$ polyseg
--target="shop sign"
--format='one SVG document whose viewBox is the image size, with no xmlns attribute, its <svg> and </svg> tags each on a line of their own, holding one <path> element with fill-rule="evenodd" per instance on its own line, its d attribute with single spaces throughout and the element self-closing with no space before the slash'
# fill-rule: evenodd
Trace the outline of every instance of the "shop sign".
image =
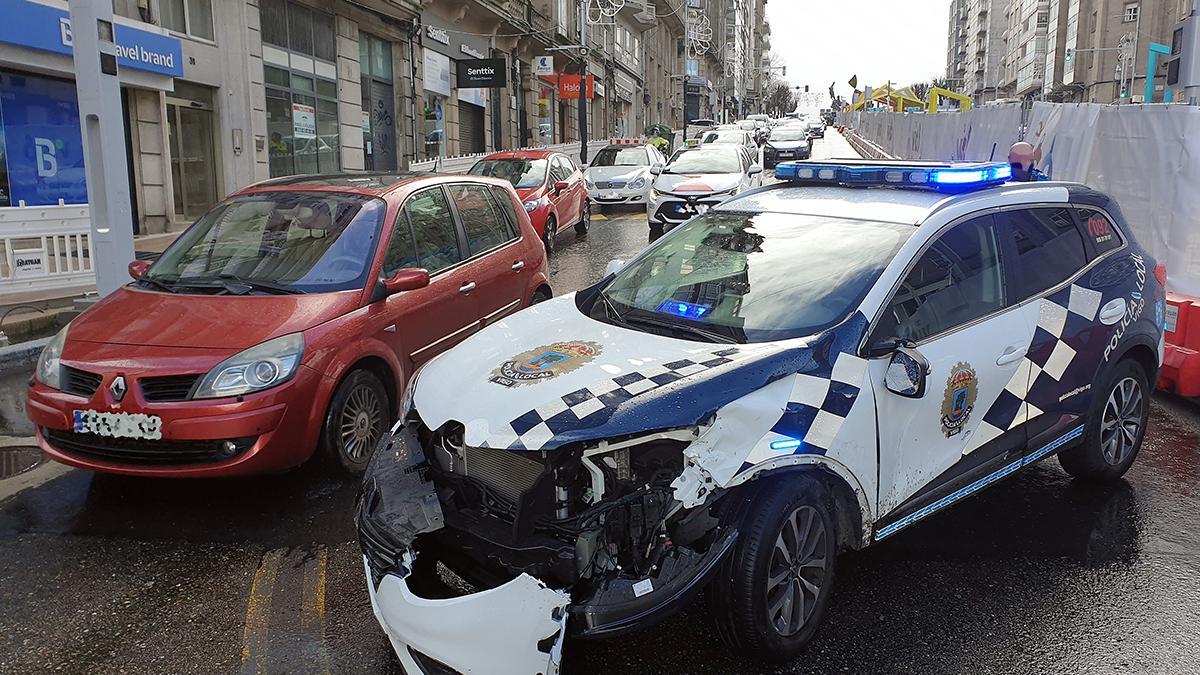
<svg viewBox="0 0 1200 675">
<path fill-rule="evenodd" d="M 594 83 L 594 92 L 595 96 L 604 97 L 605 95 L 605 89 L 603 83 L 598 81 Z"/>
<path fill-rule="evenodd" d="M 45 252 L 40 249 L 30 249 L 26 250 L 12 250 L 13 262 L 12 277 L 17 278 L 36 277 L 45 275 Z"/>
<path fill-rule="evenodd" d="M 362 130 L 364 134 L 371 134 L 370 111 L 361 111 L 361 124 Z"/>
<path fill-rule="evenodd" d="M 460 47 L 461 52 L 476 59 L 483 59 L 487 58 L 487 55 L 478 50 L 473 48 L 466 44 L 461 44 Z"/>
<path fill-rule="evenodd" d="M 8 146 L 7 163 L 0 162 L 0 173 L 7 169 L 10 203 L 16 205 L 22 201 L 27 205 L 73 204 L 86 204 L 88 199 L 79 113 L 74 83 L 28 75 L 15 76 L 0 71 L 0 117 L 5 122 L 0 135 Z"/>
<path fill-rule="evenodd" d="M 444 29 L 429 25 L 426 28 L 426 34 L 428 38 L 444 45 L 450 45 L 450 40 L 449 33 Z"/>
<path fill-rule="evenodd" d="M 317 137 L 316 131 L 315 108 L 311 106 L 297 103 L 292 103 L 292 112 L 293 137 L 297 139 L 312 139 Z"/>
<path fill-rule="evenodd" d="M 0 43 L 7 43 L 70 56 L 73 52 L 73 34 L 68 10 L 25 0 L 4 0 L 2 5 L 4 17 L 0 24 Z M 118 66 L 176 77 L 183 77 L 183 59 L 181 41 L 175 38 L 114 22 L 114 37 Z"/>
<path fill-rule="evenodd" d="M 578 100 L 580 93 L 580 75 L 573 75 L 566 74 L 558 76 L 558 82 L 559 96 L 560 100 Z M 594 99 L 595 89 L 594 76 L 588 74 L 587 79 L 587 99 L 590 100 Z"/>
<path fill-rule="evenodd" d="M 481 59 L 461 60 L 457 61 L 457 87 L 461 89 L 466 88 L 503 88 L 507 87 L 506 74 L 506 61 L 503 57 L 495 59 Z"/>
<path fill-rule="evenodd" d="M 534 75 L 537 77 L 550 77 L 554 75 L 554 59 L 553 55 L 545 55 L 543 56 L 538 56 L 534 58 Z"/>
<path fill-rule="evenodd" d="M 450 57 L 425 47 L 423 61 L 424 89 L 430 92 L 444 96 L 449 96 L 451 92 L 450 63 Z"/>
</svg>

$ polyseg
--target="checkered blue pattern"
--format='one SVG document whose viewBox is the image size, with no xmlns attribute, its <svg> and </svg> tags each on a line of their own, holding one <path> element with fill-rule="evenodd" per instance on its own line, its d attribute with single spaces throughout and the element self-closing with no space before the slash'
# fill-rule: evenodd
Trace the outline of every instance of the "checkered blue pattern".
<svg viewBox="0 0 1200 675">
<path fill-rule="evenodd" d="M 606 421 L 621 404 L 640 395 L 692 375 L 731 363 L 737 358 L 739 351 L 736 347 L 712 352 L 699 360 L 686 358 L 620 375 L 571 392 L 523 414 L 511 421 L 506 428 L 493 433 L 483 446 L 516 450 L 539 450 L 556 435 L 582 428 L 594 427 Z"/>
<path fill-rule="evenodd" d="M 1077 355 L 1077 350 L 1070 345 L 1067 338 L 1079 335 L 1095 324 L 1103 293 L 1074 284 L 1068 287 L 1040 300 L 1037 326 L 1027 353 L 1016 369 L 1008 384 L 984 415 L 979 428 L 973 435 L 964 454 L 969 453 L 1005 432 L 1039 416 L 1044 412 L 1030 401 L 1031 394 L 1038 393 L 1039 383 L 1044 386 L 1061 381 Z"/>
<path fill-rule="evenodd" d="M 840 353 L 837 357 L 831 370 L 825 374 L 800 373 L 796 375 L 791 394 L 784 414 L 771 431 L 781 435 L 803 440 L 803 445 L 796 449 L 796 453 L 819 454 L 828 451 L 850 412 L 862 387 L 866 372 L 867 361 L 849 353 Z"/>
</svg>

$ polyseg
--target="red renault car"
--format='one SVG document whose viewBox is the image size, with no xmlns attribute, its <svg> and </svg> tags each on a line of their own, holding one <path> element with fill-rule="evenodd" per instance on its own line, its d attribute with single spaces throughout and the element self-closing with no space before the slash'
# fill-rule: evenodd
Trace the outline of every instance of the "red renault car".
<svg viewBox="0 0 1200 675">
<path fill-rule="evenodd" d="M 514 186 L 532 223 L 534 229 L 542 237 L 547 254 L 552 254 L 556 245 L 556 234 L 573 225 L 578 236 L 586 235 L 590 224 L 590 204 L 582 171 L 567 154 L 544 150 L 520 150 L 494 153 L 478 161 L 470 170 L 470 175 L 502 177 Z"/>
<path fill-rule="evenodd" d="M 524 307 L 550 297 L 545 251 L 510 183 L 482 176 L 359 175 L 284 178 L 261 183 L 233 194 L 193 224 L 154 264 L 130 263 L 131 283 L 106 297 L 69 324 L 44 348 L 28 391 L 27 409 L 43 451 L 60 462 L 99 471 L 148 476 L 222 476 L 281 471 L 304 462 L 318 449 L 351 473 L 363 470 L 378 439 L 396 416 L 409 375 L 423 362 L 481 329 Z"/>
</svg>

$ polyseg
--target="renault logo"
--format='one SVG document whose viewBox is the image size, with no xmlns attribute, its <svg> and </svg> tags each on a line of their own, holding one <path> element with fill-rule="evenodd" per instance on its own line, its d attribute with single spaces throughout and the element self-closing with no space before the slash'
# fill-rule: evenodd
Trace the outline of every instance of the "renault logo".
<svg viewBox="0 0 1200 675">
<path fill-rule="evenodd" d="M 118 375 L 112 382 L 109 387 L 109 390 L 116 402 L 121 402 L 127 391 L 127 387 L 125 379 L 123 376 Z"/>
</svg>

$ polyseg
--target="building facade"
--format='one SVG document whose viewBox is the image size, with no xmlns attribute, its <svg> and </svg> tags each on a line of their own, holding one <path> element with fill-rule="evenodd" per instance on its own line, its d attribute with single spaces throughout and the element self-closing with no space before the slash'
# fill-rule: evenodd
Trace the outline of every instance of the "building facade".
<svg viewBox="0 0 1200 675">
<path fill-rule="evenodd" d="M 588 96 L 587 134 L 590 139 L 640 135 L 651 123 L 680 128 L 687 99 L 699 117 L 713 114 L 721 72 L 715 49 L 688 62 L 684 45 L 687 4 L 628 0 L 616 12 L 583 11 L 617 4 L 574 0 L 114 0 L 118 46 L 130 55 L 155 54 L 155 59 L 123 58 L 119 63 L 136 233 L 145 234 L 180 230 L 230 192 L 260 180 L 289 174 L 402 169 L 415 161 L 580 139 L 579 95 Z M 0 28 L 0 207 L 42 204 L 84 204 L 87 199 L 69 33 L 69 14 L 65 0 L 0 0 L 7 21 Z M 497 65 L 489 87 L 462 86 L 459 72 L 482 62 Z M 580 21 L 587 21 L 587 56 L 579 54 Z M 725 5 L 688 0 L 710 16 Z M 579 71 L 585 57 L 590 81 L 581 88 Z M 741 90 L 751 91 L 743 73 Z"/>
<path fill-rule="evenodd" d="M 1005 35 L 1007 28 L 1007 2 L 1003 0 L 965 0 L 964 38 L 965 52 L 961 92 L 971 96 L 977 105 L 1003 97 L 1006 93 L 1002 85 L 1004 75 Z"/>
</svg>

